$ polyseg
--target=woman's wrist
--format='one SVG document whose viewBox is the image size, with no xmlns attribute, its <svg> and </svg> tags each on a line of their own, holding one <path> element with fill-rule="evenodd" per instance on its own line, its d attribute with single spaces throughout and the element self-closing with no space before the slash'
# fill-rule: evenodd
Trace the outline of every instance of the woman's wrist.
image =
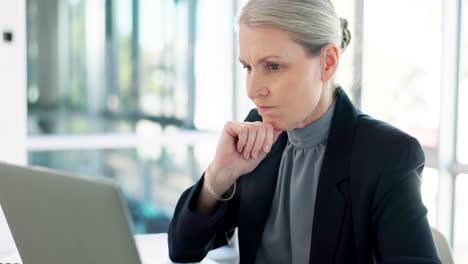
<svg viewBox="0 0 468 264">
<path fill-rule="evenodd" d="M 215 193 L 220 196 L 223 196 L 229 189 L 234 183 L 236 179 L 231 172 L 221 169 L 217 169 L 215 165 L 214 167 L 211 163 L 205 173 L 205 183 L 208 184 Z"/>
<path fill-rule="evenodd" d="M 210 190 L 220 197 L 224 197 L 224 195 L 229 189 L 233 183 L 233 182 L 229 176 L 219 176 L 222 175 L 229 175 L 227 174 L 222 174 L 217 170 L 213 169 L 210 165 L 206 171 L 204 177 L 202 188 L 198 198 L 197 211 L 205 215 L 209 215 L 213 212 L 220 201 L 220 199 L 217 199 L 210 191 Z"/>
</svg>

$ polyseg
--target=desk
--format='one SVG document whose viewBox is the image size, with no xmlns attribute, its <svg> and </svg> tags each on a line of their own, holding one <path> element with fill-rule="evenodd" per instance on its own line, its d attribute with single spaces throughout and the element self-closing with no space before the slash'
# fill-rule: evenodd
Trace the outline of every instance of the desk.
<svg viewBox="0 0 468 264">
<path fill-rule="evenodd" d="M 167 264 L 172 263 L 169 259 L 168 255 L 169 255 L 168 251 L 167 234 L 163 233 L 162 234 L 158 234 L 136 235 L 135 238 L 136 244 L 141 257 L 142 264 L 152 264 L 158 263 Z M 218 263 L 212 260 L 208 257 L 200 263 L 204 264 L 216 264 Z"/>
<path fill-rule="evenodd" d="M 167 234 L 164 233 L 160 234 L 135 235 L 135 239 L 142 263 L 143 264 L 168 264 L 172 263 L 169 259 L 168 255 Z M 236 256 L 235 250 L 227 247 L 217 249 L 210 252 L 206 259 L 201 262 L 201 264 L 215 264 L 219 263 L 209 259 L 211 258 L 213 259 L 218 258 L 223 260 L 230 259 Z M 6 256 L 0 256 L 0 264 L 5 263 L 22 263 L 18 252 L 13 252 Z M 236 263 L 237 259 L 233 259 L 232 263 Z M 231 263 L 230 260 L 225 263 Z"/>
</svg>

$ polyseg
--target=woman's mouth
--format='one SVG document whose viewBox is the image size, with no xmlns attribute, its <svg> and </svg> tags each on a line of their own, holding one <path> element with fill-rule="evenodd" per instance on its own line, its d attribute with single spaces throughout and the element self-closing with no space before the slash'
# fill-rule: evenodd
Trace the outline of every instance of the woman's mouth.
<svg viewBox="0 0 468 264">
<path fill-rule="evenodd" d="M 274 107 L 264 106 L 260 106 L 262 107 L 258 107 L 258 111 L 261 115 L 262 114 L 272 109 Z"/>
</svg>

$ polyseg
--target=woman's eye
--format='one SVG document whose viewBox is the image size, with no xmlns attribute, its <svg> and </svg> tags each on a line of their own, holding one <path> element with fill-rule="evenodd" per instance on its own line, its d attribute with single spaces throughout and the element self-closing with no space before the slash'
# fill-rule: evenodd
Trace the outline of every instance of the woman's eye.
<svg viewBox="0 0 468 264">
<path fill-rule="evenodd" d="M 281 69 L 281 65 L 277 64 L 268 64 L 266 67 L 268 71 L 273 71 L 273 72 L 277 71 Z"/>
<path fill-rule="evenodd" d="M 252 70 L 251 67 L 252 66 L 244 65 L 243 68 L 247 70 L 249 72 Z"/>
</svg>

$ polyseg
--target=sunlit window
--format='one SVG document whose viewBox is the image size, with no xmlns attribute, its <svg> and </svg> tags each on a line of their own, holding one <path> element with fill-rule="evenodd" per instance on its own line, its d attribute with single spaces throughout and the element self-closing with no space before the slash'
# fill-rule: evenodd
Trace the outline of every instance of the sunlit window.
<svg viewBox="0 0 468 264">
<path fill-rule="evenodd" d="M 442 0 L 400 0 L 392 1 L 376 0 L 365 2 L 363 57 L 363 108 L 365 112 L 376 118 L 389 122 L 415 137 L 425 146 L 434 147 L 438 146 L 438 138 L 441 64 L 442 38 Z"/>
<path fill-rule="evenodd" d="M 462 19 L 461 53 L 460 62 L 461 69 L 458 102 L 458 125 L 457 158 L 460 163 L 468 164 L 468 107 L 466 100 L 468 96 L 468 15 L 468 0 L 463 0 Z M 460 175 L 459 174 L 456 180 L 456 186 L 454 233 L 454 243 L 455 263 L 468 263 L 468 229 L 466 225 L 468 221 L 468 212 L 467 208 L 468 202 L 468 175 L 467 173 Z"/>
<path fill-rule="evenodd" d="M 355 49 L 358 45 L 356 37 L 356 28 L 360 26 L 356 21 L 355 12 L 355 1 L 343 0 L 334 0 L 332 2 L 336 10 L 337 16 L 344 18 L 348 21 L 348 28 L 351 33 L 351 42 L 350 44 L 340 58 L 339 70 L 338 70 L 335 78 L 336 83 L 342 87 L 346 92 L 350 98 L 350 99 L 354 100 L 354 96 L 353 92 L 355 87 L 359 85 L 359 81 L 353 76 L 354 72 L 354 62 Z"/>
<path fill-rule="evenodd" d="M 468 96 L 468 25 L 468 1 L 464 0 L 463 3 L 462 30 L 462 33 L 460 65 L 461 69 L 460 80 L 458 103 L 459 108 L 458 111 L 458 143 L 457 147 L 458 153 L 458 159 L 460 163 L 468 164 L 468 106 L 467 102 Z"/>
<path fill-rule="evenodd" d="M 439 177 L 439 173 L 436 169 L 430 168 L 425 168 L 423 172 L 422 178 L 422 182 L 421 191 L 423 201 L 425 205 L 428 210 L 428 219 L 431 226 L 436 226 L 437 213 L 438 183 Z"/>
<path fill-rule="evenodd" d="M 90 137 L 111 134 L 119 141 L 119 135 L 132 135 L 149 139 L 161 137 L 167 133 L 190 131 L 195 134 L 201 130 L 219 131 L 227 120 L 232 120 L 233 60 L 234 51 L 233 8 L 231 1 L 145 0 L 79 0 L 55 1 L 27 0 L 28 24 L 28 133 L 30 137 L 79 135 Z M 112 178 L 120 184 L 127 200 L 137 233 L 166 232 L 168 223 L 181 192 L 199 179 L 213 157 L 217 137 L 199 143 L 183 144 L 176 138 L 160 144 L 136 144 L 132 147 L 116 147 L 112 145 L 96 148 L 90 147 L 85 150 L 56 147 L 44 150 L 35 149 L 28 152 L 29 164 L 48 167 L 84 176 Z"/>
</svg>

